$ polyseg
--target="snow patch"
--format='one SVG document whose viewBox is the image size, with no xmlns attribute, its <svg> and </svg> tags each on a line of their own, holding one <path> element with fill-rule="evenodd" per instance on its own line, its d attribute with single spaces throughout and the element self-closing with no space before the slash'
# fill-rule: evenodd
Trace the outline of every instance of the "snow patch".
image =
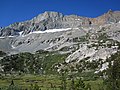
<svg viewBox="0 0 120 90">
<path fill-rule="evenodd" d="M 51 33 L 58 32 L 71 30 L 73 28 L 68 28 L 64 29 L 51 29 L 43 31 L 33 31 L 28 34 L 24 35 L 20 35 L 23 37 L 27 36 L 31 34 L 40 34 L 47 33 Z M 77 29 L 79 28 L 75 28 L 73 29 Z M 21 31 L 20 34 L 22 33 Z"/>
<path fill-rule="evenodd" d="M 16 46 L 15 48 L 12 44 L 11 46 L 13 49 L 16 48 Z"/>
<path fill-rule="evenodd" d="M 8 37 L 12 38 L 10 37 L 16 37 L 14 36 L 8 36 Z"/>
<path fill-rule="evenodd" d="M 82 19 L 74 19 L 80 21 Z"/>
<path fill-rule="evenodd" d="M 23 31 L 22 31 L 18 33 L 20 34 L 18 35 L 22 36 Z"/>
<path fill-rule="evenodd" d="M 0 37 L 0 39 L 3 39 L 7 37 L 10 37 L 11 38 L 16 36 L 6 36 L 4 37 Z"/>
<path fill-rule="evenodd" d="M 67 28 L 65 29 L 51 29 L 43 31 L 36 31 L 30 32 L 30 34 L 35 33 L 52 33 L 57 32 L 70 30 L 72 28 Z"/>
<path fill-rule="evenodd" d="M 4 39 L 6 37 L 0 37 L 0 39 Z"/>
</svg>

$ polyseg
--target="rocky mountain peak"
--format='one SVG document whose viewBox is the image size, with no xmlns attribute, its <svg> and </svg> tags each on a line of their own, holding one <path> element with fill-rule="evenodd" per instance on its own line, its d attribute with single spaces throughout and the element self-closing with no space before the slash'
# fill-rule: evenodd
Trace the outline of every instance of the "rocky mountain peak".
<svg viewBox="0 0 120 90">
<path fill-rule="evenodd" d="M 33 19 L 36 23 L 40 23 L 38 22 L 45 20 L 50 20 L 50 19 L 54 21 L 60 19 L 61 17 L 62 19 L 64 15 L 58 12 L 53 12 L 47 11 L 39 15 Z"/>
<path fill-rule="evenodd" d="M 110 14 L 114 13 L 114 11 L 110 9 L 107 11 L 108 12 L 104 14 Z"/>
<path fill-rule="evenodd" d="M 93 18 L 89 20 L 93 23 L 91 24 L 97 25 L 101 25 L 113 23 L 116 23 L 120 21 L 120 12 L 119 11 L 115 11 L 109 10 L 109 11 L 100 16 L 96 17 L 98 18 Z"/>
<path fill-rule="evenodd" d="M 47 18 L 53 17 L 51 18 L 59 17 L 63 17 L 63 14 L 58 12 L 45 11 L 42 15 L 45 16 L 49 17 Z"/>
</svg>

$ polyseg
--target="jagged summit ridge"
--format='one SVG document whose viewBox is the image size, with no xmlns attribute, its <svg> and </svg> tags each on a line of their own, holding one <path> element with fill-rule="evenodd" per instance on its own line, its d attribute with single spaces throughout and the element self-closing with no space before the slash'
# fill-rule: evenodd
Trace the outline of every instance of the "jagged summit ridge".
<svg viewBox="0 0 120 90">
<path fill-rule="evenodd" d="M 106 13 L 105 13 L 102 15 L 96 18 L 94 18 L 93 17 L 92 22 L 97 25 L 101 25 L 113 23 L 116 23 L 120 21 L 120 11 L 114 11 L 110 10 Z"/>
<path fill-rule="evenodd" d="M 23 22 L 11 24 L 10 26 L 3 28 L 0 30 L 0 36 L 10 36 L 19 35 L 19 32 L 23 31 L 22 35 L 23 34 L 24 35 L 28 34 L 32 31 L 43 31 L 51 29 L 55 29 L 68 28 L 78 28 L 82 26 L 101 25 L 109 23 L 116 23 L 120 21 L 120 12 L 118 11 L 108 11 L 107 13 L 103 14 L 103 15 L 96 18 L 91 18 L 78 16 L 76 15 L 63 15 L 62 13 L 54 12 L 45 12 L 30 20 Z"/>
</svg>

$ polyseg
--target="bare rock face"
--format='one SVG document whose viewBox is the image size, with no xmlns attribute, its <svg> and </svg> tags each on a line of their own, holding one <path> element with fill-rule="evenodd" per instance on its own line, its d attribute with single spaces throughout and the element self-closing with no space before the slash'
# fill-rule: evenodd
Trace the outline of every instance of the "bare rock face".
<svg viewBox="0 0 120 90">
<path fill-rule="evenodd" d="M 99 25 L 109 24 L 112 23 L 116 23 L 120 21 L 120 11 L 115 11 L 109 10 L 108 12 L 103 15 L 96 18 L 93 18 L 89 20 L 94 24 Z"/>
<path fill-rule="evenodd" d="M 48 20 L 53 21 L 59 20 L 63 18 L 63 14 L 56 12 L 44 12 L 44 13 L 39 15 L 36 17 L 32 19 L 34 23 L 40 23 L 40 21 Z"/>
</svg>

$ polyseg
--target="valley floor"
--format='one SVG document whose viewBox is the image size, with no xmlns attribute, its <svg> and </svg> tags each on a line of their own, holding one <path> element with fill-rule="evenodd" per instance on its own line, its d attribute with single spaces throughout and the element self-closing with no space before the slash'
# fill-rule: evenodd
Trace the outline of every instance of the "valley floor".
<svg viewBox="0 0 120 90">
<path fill-rule="evenodd" d="M 22 90 L 32 90 L 30 89 L 32 86 L 33 85 L 37 87 L 40 86 L 38 87 L 42 90 L 62 90 L 60 89 L 61 85 L 61 80 L 59 76 L 55 75 L 44 75 L 40 76 L 36 75 L 23 75 L 25 76 L 21 76 L 11 77 L 13 76 L 7 77 L 1 77 L 0 82 L 0 88 L 1 88 L 0 90 L 6 90 L 6 87 L 7 89 L 10 85 L 12 80 L 13 80 L 15 86 L 22 88 Z M 84 81 L 85 84 L 88 84 L 88 82 L 91 86 L 91 90 L 99 90 L 99 86 L 100 87 L 102 86 L 102 82 L 104 82 L 100 79 L 96 80 L 94 80 Z M 67 90 L 69 90 L 69 87 L 71 87 L 71 80 L 68 79 L 66 82 L 67 82 Z M 38 90 L 37 88 L 36 90 Z"/>
</svg>

